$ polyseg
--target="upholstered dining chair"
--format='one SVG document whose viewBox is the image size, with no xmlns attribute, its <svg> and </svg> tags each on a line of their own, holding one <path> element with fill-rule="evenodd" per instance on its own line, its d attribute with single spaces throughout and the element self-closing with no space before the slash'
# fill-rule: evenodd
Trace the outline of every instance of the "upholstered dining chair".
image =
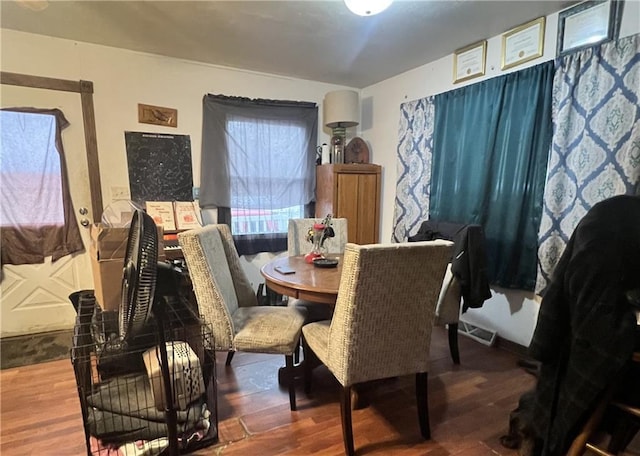
<svg viewBox="0 0 640 456">
<path fill-rule="evenodd" d="M 460 358 L 458 340 L 458 328 L 459 324 L 462 295 L 462 290 L 459 280 L 453 274 L 451 270 L 451 263 L 449 263 L 443 281 L 436 308 L 436 313 L 434 325 L 439 326 L 446 327 L 448 331 L 448 339 L 450 355 L 454 364 L 460 364 Z"/>
<path fill-rule="evenodd" d="M 351 389 L 356 384 L 373 380 L 416 374 L 416 397 L 421 434 L 426 439 L 430 439 L 427 387 L 431 335 L 435 317 L 435 309 L 452 248 L 449 242 L 436 240 L 411 243 L 362 245 L 347 243 L 344 254 L 342 274 L 335 308 L 332 320 L 307 324 L 303 328 L 303 339 L 305 351 L 305 389 L 310 392 L 313 355 L 325 365 L 342 386 L 340 401 L 345 451 L 349 455 L 354 454 L 351 412 Z"/>
<path fill-rule="evenodd" d="M 447 270 L 436 312 L 436 326 L 446 326 L 448 330 L 449 346 L 452 359 L 455 364 L 460 364 L 460 358 L 458 344 L 458 328 L 461 314 L 471 307 L 481 307 L 484 301 L 492 297 L 486 272 L 486 241 L 482 225 L 432 220 L 427 220 L 421 224 L 416 234 L 408 237 L 409 242 L 444 239 L 454 242 L 453 257 Z"/>
<path fill-rule="evenodd" d="M 298 309 L 285 307 L 258 306 L 256 296 L 241 266 L 229 227 L 223 224 L 215 224 L 179 233 L 178 239 L 184 254 L 199 310 L 206 322 L 212 326 L 215 346 L 216 350 L 227 351 L 231 354 L 237 351 L 285 355 L 285 370 L 284 374 L 287 378 L 291 410 L 296 410 L 296 406 L 293 370 L 293 353 L 297 349 L 304 318 Z"/>
<path fill-rule="evenodd" d="M 322 221 L 321 219 L 309 218 L 303 218 L 299 219 L 290 219 L 288 225 L 288 234 L 287 243 L 289 256 L 296 256 L 305 254 L 311 251 L 313 245 L 307 241 L 307 233 L 314 223 Z M 301 309 L 305 315 L 305 323 L 330 319 L 333 312 L 332 306 L 321 303 L 315 303 L 299 299 L 289 298 L 288 305 L 294 307 Z M 347 218 L 332 218 L 332 225 L 335 234 L 334 237 L 326 239 L 324 244 L 328 254 L 342 254 L 347 243 L 348 229 Z"/>
</svg>

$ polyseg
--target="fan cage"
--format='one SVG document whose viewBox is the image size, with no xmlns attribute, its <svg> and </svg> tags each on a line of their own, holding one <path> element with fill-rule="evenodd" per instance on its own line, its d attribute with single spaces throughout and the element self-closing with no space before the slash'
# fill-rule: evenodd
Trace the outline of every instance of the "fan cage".
<svg viewBox="0 0 640 456">
<path fill-rule="evenodd" d="M 174 310 L 182 306 L 169 302 L 161 333 L 152 318 L 130 343 L 122 344 L 118 334 L 118 312 L 102 311 L 92 294 L 86 293 L 80 300 L 76 321 L 71 357 L 77 382 L 88 456 L 124 455 L 152 454 L 170 455 L 170 436 L 175 436 L 174 448 L 178 448 L 181 455 L 218 443 L 218 427 L 214 341 L 210 327 L 188 309 Z M 161 340 L 165 341 L 168 352 L 173 354 L 169 359 L 170 385 L 177 422 L 170 433 L 171 420 L 165 402 L 166 386 L 162 381 L 160 390 L 155 383 L 159 362 L 156 358 L 148 368 L 145 364 L 145 354 L 156 354 Z"/>
<path fill-rule="evenodd" d="M 131 221 L 125 259 L 119 320 L 120 334 L 121 338 L 125 341 L 131 336 L 141 331 L 150 314 L 155 292 L 156 280 L 156 271 L 158 259 L 158 241 L 157 228 L 152 218 L 141 210 L 136 210 Z"/>
</svg>

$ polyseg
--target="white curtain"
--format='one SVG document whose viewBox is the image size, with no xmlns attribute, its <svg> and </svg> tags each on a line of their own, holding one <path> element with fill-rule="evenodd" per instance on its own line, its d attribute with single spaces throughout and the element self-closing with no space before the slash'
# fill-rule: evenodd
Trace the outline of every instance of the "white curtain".
<svg viewBox="0 0 640 456">
<path fill-rule="evenodd" d="M 263 252 L 279 252 L 287 249 L 287 224 L 289 219 L 303 217 L 311 209 L 314 200 L 318 110 L 315 103 L 277 100 L 251 99 L 208 94 L 203 99 L 203 136 L 201 166 L 200 206 L 206 210 L 217 208 L 218 223 L 227 223 L 231 227 L 238 252 L 243 256 Z"/>
</svg>

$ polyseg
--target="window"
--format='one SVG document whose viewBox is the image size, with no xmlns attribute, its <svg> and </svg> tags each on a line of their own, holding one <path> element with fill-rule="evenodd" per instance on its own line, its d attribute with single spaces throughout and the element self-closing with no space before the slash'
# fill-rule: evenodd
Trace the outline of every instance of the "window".
<svg viewBox="0 0 640 456">
<path fill-rule="evenodd" d="M 299 184 L 303 185 L 302 176 L 290 175 L 297 171 L 289 167 L 287 153 L 291 150 L 305 150 L 306 128 L 302 125 L 291 124 L 287 121 L 267 121 L 259 122 L 244 118 L 234 118 L 227 121 L 227 130 L 230 138 L 244 138 L 244 145 L 253 144 L 248 149 L 252 151 L 251 156 L 246 158 L 243 152 L 243 146 L 234 141 L 229 144 L 229 154 L 231 165 L 231 210 L 232 232 L 236 235 L 256 235 L 268 233 L 287 233 L 289 218 L 302 218 L 304 214 L 304 203 L 282 208 L 278 201 L 292 201 L 284 193 L 297 191 Z M 269 141 L 262 141 L 261 138 L 269 138 Z M 265 169 L 271 169 L 265 176 Z M 269 166 L 273 161 L 275 168 Z M 291 180 L 296 181 L 292 186 Z"/>
<path fill-rule="evenodd" d="M 239 254 L 251 254 L 266 251 L 283 251 L 287 249 L 286 241 L 289 218 L 301 218 L 309 215 L 314 196 L 315 184 L 315 164 L 317 129 L 317 106 L 312 103 L 286 102 L 262 100 L 253 100 L 207 95 L 204 100 L 202 165 L 201 176 L 200 207 L 205 208 L 218 208 L 218 222 L 230 224 Z"/>
<path fill-rule="evenodd" d="M 0 175 L 2 183 L 0 194 L 0 223 L 1 227 L 12 226 L 30 226 L 37 227 L 50 225 L 64 226 L 64 213 L 62 197 L 62 185 L 60 161 L 56 148 L 56 116 L 21 112 L 1 111 L 1 124 Z"/>
<path fill-rule="evenodd" d="M 42 110 L 27 108 L 13 108 L 0 111 L 0 179 L 0 215 L 2 264 L 29 264 L 42 263 L 45 257 L 50 256 L 55 260 L 65 255 L 84 249 L 78 227 L 74 216 L 65 175 L 61 130 L 69 124 L 60 110 Z"/>
</svg>

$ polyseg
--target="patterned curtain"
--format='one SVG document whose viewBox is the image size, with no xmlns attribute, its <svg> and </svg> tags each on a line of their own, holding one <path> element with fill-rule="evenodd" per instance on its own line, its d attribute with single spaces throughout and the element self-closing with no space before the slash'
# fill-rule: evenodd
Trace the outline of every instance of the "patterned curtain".
<svg viewBox="0 0 640 456">
<path fill-rule="evenodd" d="M 392 241 L 397 242 L 406 242 L 409 236 L 416 233 L 421 223 L 428 219 L 432 154 L 434 123 L 434 97 L 429 97 L 401 104 L 397 169 L 397 182 Z"/>
<path fill-rule="evenodd" d="M 635 35 L 569 55 L 556 62 L 553 108 L 554 133 L 545 189 L 543 212 L 539 234 L 538 267 L 536 290 L 539 294 L 545 288 L 573 230 L 588 210 L 598 202 L 613 196 L 623 194 L 640 194 L 640 35 Z"/>
</svg>

